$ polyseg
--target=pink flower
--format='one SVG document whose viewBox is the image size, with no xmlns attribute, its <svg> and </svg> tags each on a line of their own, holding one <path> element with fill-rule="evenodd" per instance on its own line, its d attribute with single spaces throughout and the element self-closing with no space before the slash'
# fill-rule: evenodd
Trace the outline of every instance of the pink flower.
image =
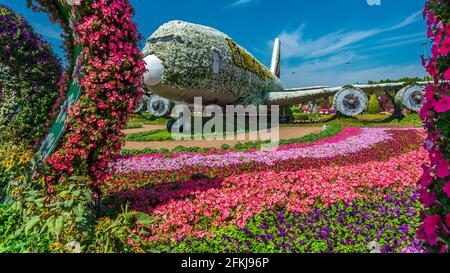
<svg viewBox="0 0 450 273">
<path fill-rule="evenodd" d="M 450 229 L 450 214 L 449 212 L 446 216 L 446 223 L 447 227 L 449 227 Z"/>
<path fill-rule="evenodd" d="M 419 191 L 420 195 L 420 201 L 424 204 L 426 208 L 429 208 L 435 204 L 436 200 L 436 193 L 432 192 L 433 193 L 428 192 L 428 190 L 424 189 L 422 189 Z"/>
<path fill-rule="evenodd" d="M 430 170 L 426 165 L 423 165 L 422 168 L 424 172 L 421 179 L 421 185 L 425 188 L 429 187 L 431 185 L 433 178 L 431 175 Z"/>
<path fill-rule="evenodd" d="M 427 102 L 432 102 L 436 99 L 434 99 L 434 94 L 436 90 L 436 87 L 433 85 L 430 84 L 426 86 L 425 99 L 426 97 Z"/>
<path fill-rule="evenodd" d="M 445 96 L 434 104 L 434 106 L 435 110 L 439 113 L 444 113 L 450 110 L 450 96 L 447 95 Z M 450 71 L 450 69 L 446 72 L 446 73 Z"/>
<path fill-rule="evenodd" d="M 448 162 L 449 161 L 442 159 L 444 160 L 439 160 L 437 163 L 436 174 L 438 177 L 443 179 L 444 178 L 448 177 L 450 174 L 450 166 Z"/>
<path fill-rule="evenodd" d="M 431 114 L 432 106 L 433 108 L 432 104 L 427 101 L 420 110 L 419 113 L 419 115 L 422 121 L 424 121 L 428 119 L 430 119 L 434 116 Z"/>
<path fill-rule="evenodd" d="M 444 80 L 450 80 L 450 69 L 446 70 L 446 71 L 443 76 Z"/>
<path fill-rule="evenodd" d="M 450 181 L 449 181 L 444 185 L 443 190 L 443 192 L 446 193 L 448 198 L 450 198 Z"/>
<path fill-rule="evenodd" d="M 441 215 L 430 215 L 425 218 L 424 223 L 423 225 L 426 236 L 427 236 L 428 242 L 431 246 L 435 246 L 436 245 L 438 241 L 438 237 L 437 233 L 438 231 L 442 226 L 442 220 L 440 216 Z"/>
<path fill-rule="evenodd" d="M 450 37 L 446 39 L 443 44 L 441 48 L 440 49 L 440 54 L 444 56 L 447 56 L 450 51 Z"/>
</svg>

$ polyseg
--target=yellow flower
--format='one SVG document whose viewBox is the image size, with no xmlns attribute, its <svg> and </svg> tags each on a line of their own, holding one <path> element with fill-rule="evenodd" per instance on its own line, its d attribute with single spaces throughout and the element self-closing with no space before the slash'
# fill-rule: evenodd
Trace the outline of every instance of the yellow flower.
<svg viewBox="0 0 450 273">
<path fill-rule="evenodd" d="M 7 169 L 11 169 L 13 166 L 13 161 L 9 160 L 3 162 L 3 166 Z"/>
<path fill-rule="evenodd" d="M 28 155 L 24 154 L 23 153 L 20 157 L 19 155 L 19 161 L 23 164 L 28 163 L 30 159 L 29 159 Z"/>
</svg>

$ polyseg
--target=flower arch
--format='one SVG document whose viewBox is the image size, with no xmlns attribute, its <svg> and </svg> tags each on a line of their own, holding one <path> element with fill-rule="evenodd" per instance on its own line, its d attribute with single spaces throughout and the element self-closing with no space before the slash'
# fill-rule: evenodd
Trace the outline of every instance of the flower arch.
<svg viewBox="0 0 450 273">
<path fill-rule="evenodd" d="M 450 2 L 441 0 L 430 0 L 426 4 L 423 16 L 427 18 L 428 32 L 428 37 L 432 39 L 432 56 L 428 59 L 422 59 L 427 71 L 433 78 L 435 83 L 427 86 L 426 91 L 426 102 L 420 112 L 421 119 L 425 122 L 425 126 L 428 132 L 428 136 L 425 145 L 430 154 L 431 165 L 423 165 L 424 173 L 420 181 L 420 187 L 421 199 L 427 209 L 423 224 L 418 232 L 418 237 L 426 242 L 426 247 L 432 252 L 448 252 L 450 240 L 450 167 L 449 163 L 450 155 L 450 84 L 447 80 L 450 80 L 450 23 Z"/>
<path fill-rule="evenodd" d="M 36 11 L 44 11 L 50 15 L 51 20 L 61 25 L 64 32 L 65 46 L 70 67 L 60 88 L 66 92 L 66 99 L 56 121 L 38 153 L 46 164 L 45 174 L 48 182 L 64 181 L 68 176 L 77 175 L 83 176 L 88 175 L 95 179 L 107 178 L 104 168 L 120 151 L 123 140 L 122 130 L 126 127 L 128 112 L 132 110 L 136 99 L 141 93 L 142 76 L 145 68 L 138 45 L 140 37 L 133 19 L 134 12 L 128 0 L 28 0 L 28 4 Z"/>
</svg>

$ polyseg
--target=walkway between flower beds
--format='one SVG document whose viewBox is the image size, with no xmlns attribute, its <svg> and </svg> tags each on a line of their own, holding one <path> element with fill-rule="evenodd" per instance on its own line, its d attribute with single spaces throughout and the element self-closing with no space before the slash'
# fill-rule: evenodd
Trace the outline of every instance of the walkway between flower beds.
<svg viewBox="0 0 450 273">
<path fill-rule="evenodd" d="M 172 141 L 150 142 L 126 142 L 125 146 L 124 148 L 128 150 L 143 150 L 147 148 L 155 149 L 159 149 L 166 148 L 170 150 L 175 148 L 178 146 L 182 146 L 188 148 L 196 147 L 203 148 L 221 148 L 222 145 L 227 144 L 231 146 L 235 146 L 239 142 L 249 142 L 249 134 L 245 134 L 245 140 L 243 141 L 234 140 L 232 141 L 223 140 L 207 141 Z M 280 139 L 284 140 L 303 137 L 307 135 L 320 132 L 321 128 L 315 127 L 281 127 L 280 130 Z M 144 132 L 143 128 L 136 130 L 133 129 L 125 131 L 126 135 L 128 133 Z M 239 134 L 240 138 L 244 134 Z"/>
</svg>

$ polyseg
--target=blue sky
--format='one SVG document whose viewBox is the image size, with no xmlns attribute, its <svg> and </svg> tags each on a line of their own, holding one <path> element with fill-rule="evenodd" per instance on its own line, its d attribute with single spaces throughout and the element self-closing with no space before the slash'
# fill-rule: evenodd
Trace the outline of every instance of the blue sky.
<svg viewBox="0 0 450 273">
<path fill-rule="evenodd" d="M 170 20 L 177 19 L 210 26 L 225 32 L 267 66 L 270 62 L 273 41 L 276 36 L 282 39 L 282 80 L 286 87 L 321 85 L 335 86 L 380 79 L 422 76 L 426 74 L 421 65 L 420 57 L 428 48 L 422 44 L 427 41 L 425 34 L 426 26 L 421 14 L 425 0 L 381 0 L 381 5 L 369 5 L 367 0 L 213 0 L 130 0 L 136 11 L 136 20 L 138 27 L 144 38 L 149 36 L 162 24 Z M 46 40 L 52 43 L 58 54 L 62 55 L 62 51 L 58 48 L 61 44 L 58 26 L 50 24 L 45 14 L 37 14 L 26 8 L 25 0 L 0 0 L 4 4 L 23 14 Z"/>
</svg>

